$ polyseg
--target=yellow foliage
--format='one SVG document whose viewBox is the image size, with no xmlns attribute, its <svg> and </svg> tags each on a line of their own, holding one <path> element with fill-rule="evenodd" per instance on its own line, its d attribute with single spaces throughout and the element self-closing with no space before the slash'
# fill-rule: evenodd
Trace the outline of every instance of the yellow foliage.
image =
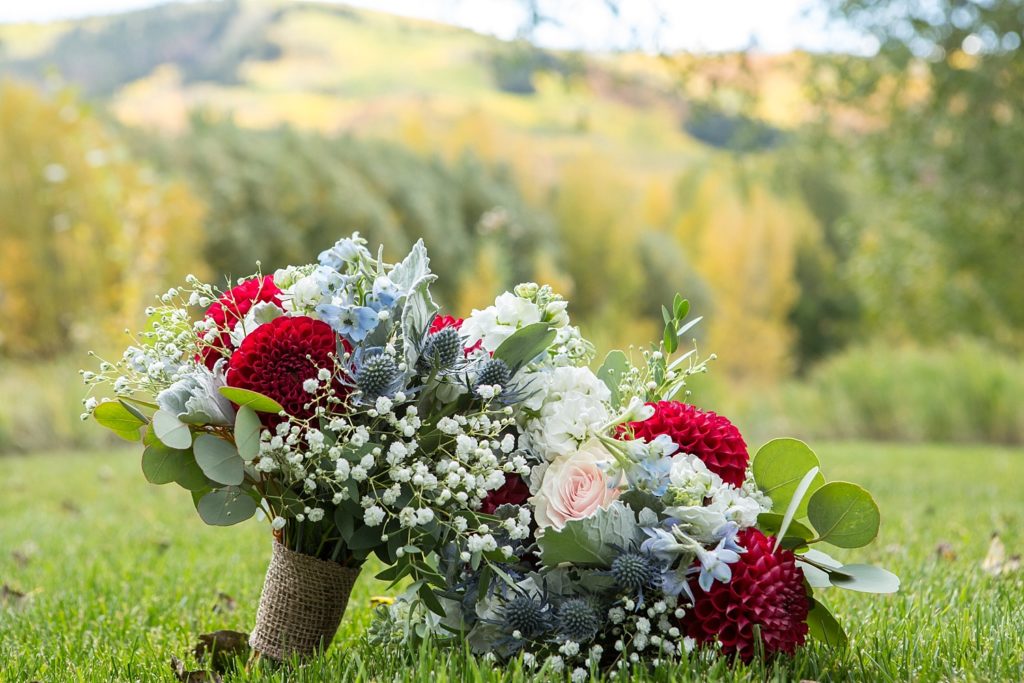
<svg viewBox="0 0 1024 683">
<path fill-rule="evenodd" d="M 777 196 L 768 189 L 764 178 L 757 178 L 757 170 L 740 168 L 734 164 L 724 164 L 710 170 L 698 181 L 690 210 L 676 225 L 677 238 L 696 247 L 695 267 L 706 280 L 714 295 L 714 310 L 708 322 L 708 348 L 721 355 L 715 371 L 727 373 L 733 380 L 775 380 L 790 370 L 793 364 L 790 354 L 792 335 L 787 318 L 798 293 L 794 272 L 796 250 L 801 238 L 817 229 L 814 222 L 800 202 Z"/>
<path fill-rule="evenodd" d="M 162 183 L 129 158 L 124 148 L 67 91 L 48 98 L 27 87 L 4 83 L 0 88 L 0 241 L 5 267 L 0 270 L 0 316 L 4 321 L 0 350 L 9 355 L 51 354 L 97 338 L 110 338 L 113 332 L 135 322 L 154 291 L 194 270 L 202 248 L 202 206 L 181 183 Z"/>
</svg>

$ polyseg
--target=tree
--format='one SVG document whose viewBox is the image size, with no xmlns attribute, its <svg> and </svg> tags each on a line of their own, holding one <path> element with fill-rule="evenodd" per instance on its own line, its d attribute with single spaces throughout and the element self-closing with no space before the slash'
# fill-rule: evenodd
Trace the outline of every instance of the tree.
<svg viewBox="0 0 1024 683">
<path fill-rule="evenodd" d="M 0 249 L 5 261 L 0 273 L 0 316 L 3 320 L 0 354 L 31 357 L 55 355 L 79 344 L 109 338 L 113 332 L 135 323 L 154 293 L 190 272 L 203 275 L 203 265 L 196 255 L 202 251 L 202 205 L 182 183 L 160 181 L 130 155 L 121 141 L 101 124 L 70 92 L 63 91 L 47 97 L 28 87 L 8 83 L 0 85 Z"/>
</svg>

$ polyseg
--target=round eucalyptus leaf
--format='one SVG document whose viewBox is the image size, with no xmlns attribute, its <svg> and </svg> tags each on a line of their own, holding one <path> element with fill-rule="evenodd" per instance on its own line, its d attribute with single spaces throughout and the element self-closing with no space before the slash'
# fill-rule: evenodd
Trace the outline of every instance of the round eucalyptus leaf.
<svg viewBox="0 0 1024 683">
<path fill-rule="evenodd" d="M 192 435 L 189 427 L 178 419 L 175 414 L 162 410 L 157 410 L 154 414 L 152 423 L 154 432 L 159 440 L 165 445 L 171 448 L 182 449 L 188 449 L 192 444 Z"/>
<path fill-rule="evenodd" d="M 208 492 L 199 499 L 197 505 L 197 510 L 203 521 L 210 525 L 219 526 L 230 526 L 246 520 L 253 516 L 257 508 L 256 502 L 247 494 L 236 488 L 226 488 Z"/>
<path fill-rule="evenodd" d="M 260 446 L 260 435 L 262 428 L 262 423 L 254 410 L 247 406 L 241 406 L 238 411 L 235 420 L 235 439 L 238 452 L 246 462 L 250 461 L 259 454 Z"/>
<path fill-rule="evenodd" d="M 105 401 L 97 406 L 93 412 L 93 417 L 98 423 L 112 431 L 123 439 L 131 441 L 138 441 L 140 437 L 139 429 L 145 424 L 145 420 L 140 418 L 129 410 L 121 403 L 117 401 Z"/>
<path fill-rule="evenodd" d="M 815 467 L 820 467 L 819 460 L 813 451 L 803 442 L 792 438 L 781 438 L 770 441 L 759 449 L 753 459 L 752 468 L 755 481 L 760 489 L 772 499 L 772 510 L 779 513 L 785 513 L 797 488 L 806 474 Z M 812 493 L 826 483 L 820 471 L 812 480 L 807 493 Z M 807 515 L 807 499 L 797 506 L 794 518 L 801 519 Z"/>
<path fill-rule="evenodd" d="M 170 448 L 159 442 L 155 442 L 144 449 L 141 463 L 144 476 L 152 484 L 161 485 L 174 482 L 184 469 L 186 461 L 186 456 L 191 460 L 191 454 L 183 450 Z"/>
<path fill-rule="evenodd" d="M 828 576 L 833 586 L 861 592 L 886 594 L 898 592 L 900 585 L 900 580 L 896 575 L 886 570 L 872 565 L 860 564 L 844 565 Z"/>
<path fill-rule="evenodd" d="M 258 412 L 278 414 L 284 409 L 277 401 L 257 392 L 245 389 L 234 387 L 225 386 L 219 388 L 219 392 L 228 399 L 241 407 L 246 406 Z"/>
<path fill-rule="evenodd" d="M 193 449 L 197 463 L 205 475 L 215 482 L 226 485 L 233 486 L 241 484 L 244 479 L 244 462 L 234 445 L 228 442 L 209 434 L 201 434 L 195 440 Z"/>
<path fill-rule="evenodd" d="M 807 622 L 810 636 L 831 647 L 839 647 L 847 644 L 848 638 L 841 625 L 824 605 L 812 598 L 812 607 L 808 614 Z"/>
<path fill-rule="evenodd" d="M 808 503 L 808 516 L 818 535 L 818 539 L 842 548 L 856 548 L 868 545 L 877 535 L 880 524 L 880 514 L 877 505 L 869 493 L 860 486 L 847 482 L 829 482 L 814 492 Z"/>
</svg>

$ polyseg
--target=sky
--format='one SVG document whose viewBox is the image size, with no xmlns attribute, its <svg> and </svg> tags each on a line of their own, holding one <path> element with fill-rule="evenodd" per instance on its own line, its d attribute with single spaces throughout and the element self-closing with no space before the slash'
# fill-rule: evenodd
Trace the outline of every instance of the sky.
<svg viewBox="0 0 1024 683">
<path fill-rule="evenodd" d="M 816 0 L 621 0 L 618 18 L 608 11 L 605 0 L 540 0 L 541 8 L 552 8 L 553 21 L 541 23 L 530 38 L 546 47 L 596 50 L 619 49 L 642 49 L 650 51 L 719 51 L 749 48 L 772 53 L 798 49 L 870 53 L 874 50 L 871 40 L 828 23 Z M 346 0 L 346 4 L 455 24 L 504 38 L 514 38 L 527 19 L 521 0 Z M 160 4 L 161 0 L 0 0 L 0 23 L 50 20 L 113 13 Z"/>
</svg>

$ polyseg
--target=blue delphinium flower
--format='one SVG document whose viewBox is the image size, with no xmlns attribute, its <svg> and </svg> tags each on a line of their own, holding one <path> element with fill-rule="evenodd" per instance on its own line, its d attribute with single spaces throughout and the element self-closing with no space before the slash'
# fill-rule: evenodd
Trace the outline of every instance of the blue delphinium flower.
<svg viewBox="0 0 1024 683">
<path fill-rule="evenodd" d="M 371 308 L 365 306 L 325 304 L 321 304 L 316 307 L 317 315 L 337 332 L 357 343 L 362 341 L 376 328 L 379 323 L 378 313 Z"/>
<path fill-rule="evenodd" d="M 338 240 L 333 247 L 320 253 L 318 260 L 321 265 L 340 270 L 347 264 L 358 259 L 370 260 L 370 254 L 363 245 L 365 241 L 360 238 L 358 233 L 354 233 L 350 238 L 343 238 Z"/>
<path fill-rule="evenodd" d="M 623 472 L 632 488 L 648 491 L 659 497 L 664 496 L 668 490 L 672 465 L 671 455 L 679 448 L 667 435 L 661 435 L 649 442 L 639 440 L 624 442 L 630 464 L 623 466 Z"/>
<path fill-rule="evenodd" d="M 708 551 L 702 547 L 696 549 L 698 559 L 700 563 L 700 569 L 698 583 L 705 592 L 709 591 L 714 581 L 717 580 L 723 583 L 728 583 L 732 577 L 730 564 L 739 561 L 739 553 L 744 550 L 735 544 L 735 533 L 724 535 L 715 548 Z M 738 552 L 733 548 L 740 548 Z"/>
<path fill-rule="evenodd" d="M 386 276 L 381 275 L 375 279 L 372 288 L 372 293 L 367 297 L 366 304 L 373 309 L 378 311 L 391 309 L 404 292 L 392 281 Z"/>
</svg>

